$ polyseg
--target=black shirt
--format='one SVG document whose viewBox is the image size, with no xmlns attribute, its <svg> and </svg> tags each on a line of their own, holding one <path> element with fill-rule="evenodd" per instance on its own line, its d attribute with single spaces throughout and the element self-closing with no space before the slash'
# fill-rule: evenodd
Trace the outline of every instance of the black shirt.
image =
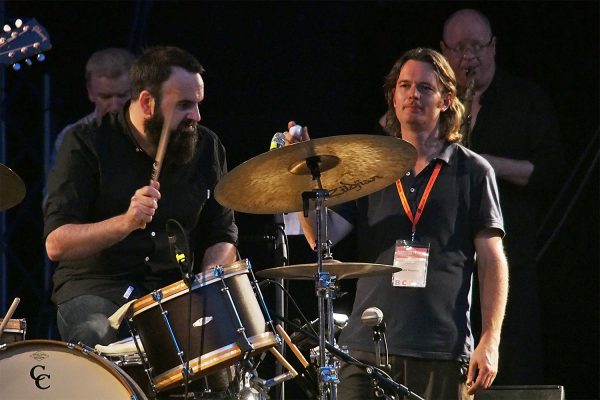
<svg viewBox="0 0 600 400">
<path fill-rule="evenodd" d="M 469 295 L 474 264 L 474 235 L 483 228 L 497 228 L 502 235 L 503 226 L 494 173 L 488 162 L 473 152 L 457 144 L 449 144 L 440 155 L 415 177 L 412 171 L 401 179 L 413 215 L 437 161 L 441 159 L 442 167 L 416 227 L 416 241 L 430 244 L 426 288 L 393 287 L 391 274 L 358 279 L 355 301 L 348 325 L 342 332 L 340 343 L 352 349 L 373 352 L 372 330 L 360 322 L 361 313 L 368 307 L 378 307 L 383 311 L 390 354 L 435 359 L 467 359 L 473 347 L 469 321 Z M 355 201 L 332 208 L 357 229 L 359 261 L 392 265 L 396 240 L 411 238 L 412 224 L 403 209 L 396 185 L 391 186 Z"/>
<path fill-rule="evenodd" d="M 547 97 L 538 87 L 527 81 L 512 76 L 498 69 L 489 87 L 482 95 L 481 106 L 472 133 L 472 150 L 478 153 L 520 160 L 528 160 L 533 163 L 534 169 L 528 184 L 523 187 L 498 178 L 498 186 L 506 231 L 505 245 L 510 267 L 532 263 L 535 258 L 535 240 L 537 227 L 536 214 L 538 204 L 536 199 L 542 196 L 548 197 L 560 190 L 560 179 L 563 162 L 559 137 L 558 122 L 553 109 Z"/>
<path fill-rule="evenodd" d="M 60 262 L 54 274 L 53 302 L 59 304 L 81 294 L 92 294 L 105 297 L 118 304 L 125 303 L 124 293 L 131 285 L 139 295 L 181 279 L 177 265 L 172 261 L 165 226 L 168 219 L 175 219 L 183 226 L 191 247 L 199 260 L 207 247 L 218 242 L 237 242 L 237 232 L 233 211 L 220 206 L 212 196 L 215 185 L 226 170 L 225 150 L 215 133 L 199 125 L 197 152 L 190 163 L 180 166 L 170 164 L 167 157 L 161 174 L 159 207 L 152 221 L 145 229 L 133 231 L 124 240 L 86 259 Z M 118 114 L 106 114 L 99 127 L 81 126 L 65 136 L 54 167 L 48 177 L 48 196 L 44 208 L 45 222 L 44 237 L 63 224 L 81 224 L 98 222 L 126 212 L 135 190 L 149 184 L 153 160 L 136 146 L 125 116 L 126 108 Z"/>
</svg>

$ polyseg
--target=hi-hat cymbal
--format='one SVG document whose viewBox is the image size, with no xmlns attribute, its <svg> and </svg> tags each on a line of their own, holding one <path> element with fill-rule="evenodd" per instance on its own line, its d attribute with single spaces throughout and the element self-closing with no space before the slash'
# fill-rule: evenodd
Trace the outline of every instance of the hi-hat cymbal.
<svg viewBox="0 0 600 400">
<path fill-rule="evenodd" d="M 323 271 L 335 275 L 338 279 L 352 279 L 376 275 L 389 274 L 400 271 L 400 269 L 389 265 L 364 263 L 344 262 L 333 260 L 323 262 Z M 262 278 L 266 278 L 277 279 L 281 278 L 288 279 L 299 279 L 303 280 L 314 279 L 317 269 L 317 263 L 312 264 L 303 264 L 280 267 L 273 268 L 257 271 L 256 275 Z"/>
<path fill-rule="evenodd" d="M 0 163 L 0 212 L 12 207 L 16 205 L 22 201 L 26 192 L 24 183 L 18 175 L 9 168 Z"/>
<path fill-rule="evenodd" d="M 359 198 L 384 188 L 392 183 L 412 167 L 416 160 L 416 150 L 407 142 L 394 137 L 370 135 L 344 135 L 316 139 L 273 150 L 255 157 L 241 164 L 225 175 L 215 187 L 215 198 L 223 206 L 242 212 L 257 214 L 270 214 L 302 211 L 302 193 L 318 188 L 305 161 L 314 156 L 318 162 L 323 189 L 329 190 L 330 196 L 325 203 L 327 207 Z"/>
</svg>

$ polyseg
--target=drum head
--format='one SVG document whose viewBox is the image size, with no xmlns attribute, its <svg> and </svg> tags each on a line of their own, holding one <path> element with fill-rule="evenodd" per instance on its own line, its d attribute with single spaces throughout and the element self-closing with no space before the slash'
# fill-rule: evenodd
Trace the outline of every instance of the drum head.
<svg viewBox="0 0 600 400">
<path fill-rule="evenodd" d="M 109 399 L 122 400 L 131 400 L 135 395 L 137 399 L 147 399 L 141 391 L 122 371 L 100 357 L 92 353 L 86 353 L 78 346 L 69 347 L 68 343 L 45 340 L 32 340 L 15 343 L 7 346 L 0 354 L 0 399 L 93 399 L 104 400 Z"/>
</svg>

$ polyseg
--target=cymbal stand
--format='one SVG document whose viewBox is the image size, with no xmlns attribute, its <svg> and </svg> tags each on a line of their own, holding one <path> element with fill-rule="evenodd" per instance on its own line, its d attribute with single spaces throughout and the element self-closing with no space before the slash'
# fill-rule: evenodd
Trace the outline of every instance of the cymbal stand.
<svg viewBox="0 0 600 400">
<path fill-rule="evenodd" d="M 330 250 L 330 244 L 327 239 L 327 210 L 323 203 L 329 196 L 329 190 L 323 189 L 320 177 L 319 156 L 306 158 L 306 165 L 310 170 L 313 178 L 317 183 L 319 188 L 302 193 L 304 215 L 308 217 L 309 199 L 315 199 L 316 227 L 317 273 L 315 277 L 316 294 L 319 300 L 318 308 L 319 318 L 319 391 L 321 400 L 337 400 L 337 384 L 339 380 L 333 358 L 326 350 L 326 342 L 334 344 L 333 311 L 333 299 L 335 295 L 335 288 L 336 278 L 323 270 L 323 258 L 332 258 Z"/>
</svg>

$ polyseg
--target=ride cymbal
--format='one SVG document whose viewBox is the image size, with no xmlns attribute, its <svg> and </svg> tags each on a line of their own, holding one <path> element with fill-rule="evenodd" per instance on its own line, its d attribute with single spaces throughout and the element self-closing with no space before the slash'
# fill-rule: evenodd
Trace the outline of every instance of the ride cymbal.
<svg viewBox="0 0 600 400">
<path fill-rule="evenodd" d="M 416 160 L 416 149 L 404 140 L 388 136 L 364 135 L 343 135 L 310 140 L 273 150 L 255 157 L 243 163 L 224 175 L 215 188 L 215 198 L 222 205 L 237 211 L 256 214 L 270 214 L 303 211 L 302 193 L 319 187 L 307 165 L 307 160 L 314 160 L 318 168 L 323 188 L 329 190 L 330 196 L 325 202 L 325 206 L 331 206 L 359 198 L 384 188 L 398 179 L 413 166 Z"/>
<path fill-rule="evenodd" d="M 390 265 L 363 263 L 347 262 L 342 262 L 333 260 L 323 262 L 323 271 L 335 275 L 338 279 L 352 279 L 385 274 L 391 274 L 401 270 Z M 303 280 L 314 279 L 317 272 L 317 263 L 311 264 L 303 264 L 279 267 L 262 270 L 255 272 L 257 276 L 262 278 L 279 279 L 298 279 Z"/>
<path fill-rule="evenodd" d="M 16 205 L 22 201 L 26 192 L 24 183 L 18 175 L 9 168 L 0 163 L 0 212 L 1 212 Z"/>
</svg>

